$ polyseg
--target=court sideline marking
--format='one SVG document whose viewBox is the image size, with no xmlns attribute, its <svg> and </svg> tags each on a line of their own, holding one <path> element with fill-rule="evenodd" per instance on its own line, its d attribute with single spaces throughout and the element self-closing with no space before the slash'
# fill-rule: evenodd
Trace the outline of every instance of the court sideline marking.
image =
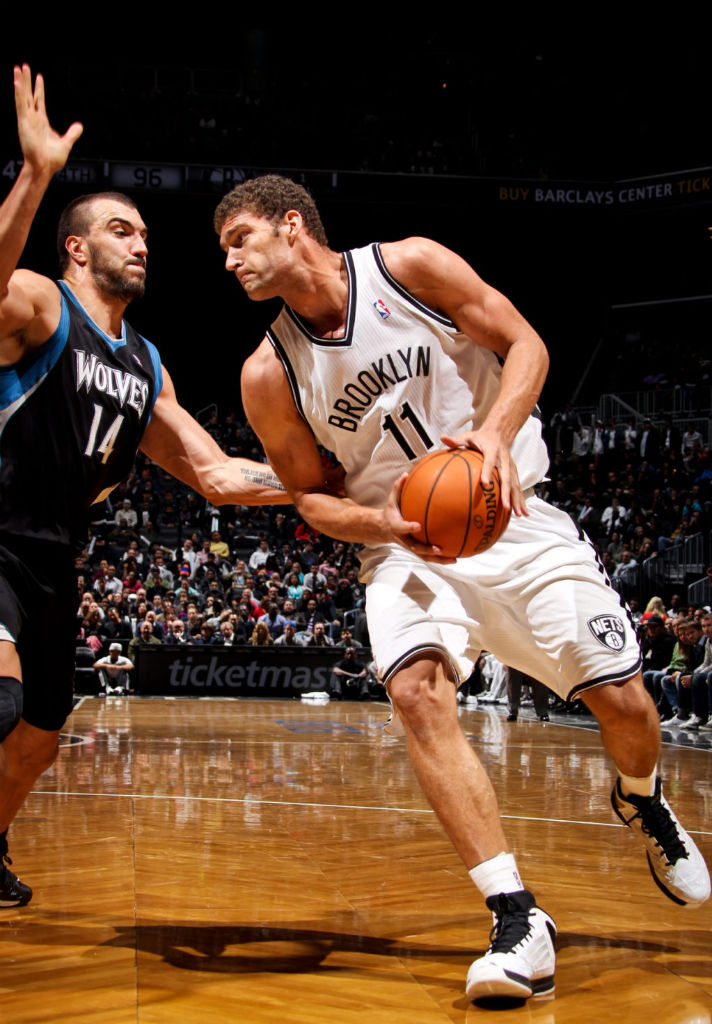
<svg viewBox="0 0 712 1024">
<path fill-rule="evenodd" d="M 356 810 L 377 811 L 435 815 L 431 808 L 408 808 L 366 805 L 346 805 L 293 801 L 268 800 L 250 797 L 215 797 L 157 794 L 112 793 L 44 790 L 32 790 L 32 795 L 62 796 L 146 800 L 191 801 L 217 803 L 258 804 L 286 807 L 298 807 L 352 811 Z M 502 819 L 521 821 L 536 821 L 552 823 L 585 825 L 599 827 L 624 828 L 624 825 L 613 822 L 598 822 L 574 819 L 565 819 L 531 816 L 501 814 Z M 688 829 L 689 834 L 712 836 L 712 832 Z"/>
</svg>

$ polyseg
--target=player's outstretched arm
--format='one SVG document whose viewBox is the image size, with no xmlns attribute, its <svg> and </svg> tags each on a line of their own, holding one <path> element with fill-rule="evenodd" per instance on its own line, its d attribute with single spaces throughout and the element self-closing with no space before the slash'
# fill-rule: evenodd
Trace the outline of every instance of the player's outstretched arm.
<svg viewBox="0 0 712 1024">
<path fill-rule="evenodd" d="M 37 75 L 33 90 L 29 65 L 14 68 L 14 81 L 18 131 L 23 157 L 23 164 L 13 187 L 0 208 L 0 342 L 37 321 L 36 336 L 26 339 L 29 343 L 45 339 L 57 324 L 41 337 L 46 325 L 42 321 L 45 314 L 51 322 L 55 312 L 59 315 L 59 295 L 50 281 L 27 271 L 15 272 L 27 239 L 32 222 L 53 174 L 64 166 L 74 143 L 82 133 L 82 126 L 75 122 L 62 137 L 49 124 L 45 108 L 44 83 L 41 75 Z M 22 352 L 5 352 L 7 361 L 20 356 Z"/>
<path fill-rule="evenodd" d="M 214 504 L 243 504 L 248 505 L 289 504 L 291 500 L 277 477 L 269 466 L 246 459 L 230 458 L 222 451 L 210 435 L 179 405 L 171 379 L 163 368 L 163 387 L 156 401 L 150 423 L 140 444 L 141 450 L 168 472 L 193 488 Z"/>
<path fill-rule="evenodd" d="M 536 405 L 548 371 L 548 354 L 540 337 L 505 296 L 485 283 L 461 257 L 430 239 L 411 238 L 400 242 L 382 245 L 382 255 L 391 274 L 431 308 L 440 310 L 449 316 L 462 332 L 479 344 L 493 351 L 504 360 L 500 392 L 485 421 L 477 431 L 442 438 L 446 444 L 480 448 L 484 455 L 483 480 L 488 483 L 493 465 L 499 469 L 504 504 L 519 515 L 527 513 L 510 447 L 516 435 Z"/>
<path fill-rule="evenodd" d="M 420 524 L 403 520 L 399 510 L 398 495 L 402 480 L 396 483 L 385 508 L 377 509 L 360 506 L 349 498 L 328 493 L 317 445 L 313 434 L 296 409 L 283 367 L 266 338 L 244 365 L 242 375 L 242 391 L 243 403 L 249 421 L 261 440 L 271 464 L 290 494 L 301 516 L 314 528 L 345 541 L 361 543 L 399 543 L 423 557 L 438 561 L 451 562 L 440 557 L 439 550 L 416 542 L 410 535 L 420 528 Z"/>
</svg>

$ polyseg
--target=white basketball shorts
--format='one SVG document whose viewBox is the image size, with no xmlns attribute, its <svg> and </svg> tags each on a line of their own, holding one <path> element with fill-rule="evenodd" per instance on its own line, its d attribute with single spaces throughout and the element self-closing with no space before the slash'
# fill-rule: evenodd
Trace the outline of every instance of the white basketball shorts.
<svg viewBox="0 0 712 1024">
<path fill-rule="evenodd" d="M 572 699 L 588 688 L 634 677 L 641 665 L 641 654 L 627 609 L 613 588 L 590 543 L 567 514 L 534 496 L 527 500 L 528 517 L 513 517 L 503 536 L 489 551 L 448 565 L 425 562 L 397 544 L 363 549 L 361 578 L 367 585 L 366 609 L 372 649 L 384 683 L 421 652 L 436 651 L 444 655 L 458 684 L 469 676 L 481 649 L 493 653 L 504 665 L 521 670 L 546 684 L 564 699 Z"/>
</svg>

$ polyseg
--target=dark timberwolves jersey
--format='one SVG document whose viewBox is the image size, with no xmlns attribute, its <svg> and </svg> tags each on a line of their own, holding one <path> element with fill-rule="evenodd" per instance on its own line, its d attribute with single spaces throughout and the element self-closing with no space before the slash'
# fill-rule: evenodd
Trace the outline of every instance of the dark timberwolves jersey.
<svg viewBox="0 0 712 1024">
<path fill-rule="evenodd" d="M 0 532 L 69 544 L 84 538 L 89 506 L 105 497 L 128 473 L 163 383 L 158 351 L 124 322 L 120 339 L 111 339 L 94 323 L 65 283 L 61 282 L 61 318 L 55 333 L 42 345 L 13 366 L 0 367 Z"/>
</svg>

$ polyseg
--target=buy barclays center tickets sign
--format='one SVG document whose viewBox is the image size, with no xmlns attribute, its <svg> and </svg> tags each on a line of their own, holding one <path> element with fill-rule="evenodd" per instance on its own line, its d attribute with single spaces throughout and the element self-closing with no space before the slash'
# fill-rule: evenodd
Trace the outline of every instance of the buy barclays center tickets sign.
<svg viewBox="0 0 712 1024">
<path fill-rule="evenodd" d="M 444 181 L 451 201 L 486 206 L 504 203 L 520 207 L 527 206 L 611 207 L 625 211 L 644 206 L 687 206 L 712 200 L 712 166 L 621 180 L 546 180 L 411 173 L 385 174 L 360 171 L 345 171 L 246 166 L 182 164 L 70 159 L 55 176 L 56 183 L 91 191 L 111 189 L 138 191 L 144 194 L 181 193 L 222 195 L 237 184 L 261 174 L 282 173 L 299 179 L 318 200 L 328 197 L 363 202 L 372 197 L 384 202 L 392 201 L 418 203 L 441 202 Z M 6 152 L 0 154 L 0 177 L 13 183 L 20 171 L 23 159 Z"/>
</svg>

